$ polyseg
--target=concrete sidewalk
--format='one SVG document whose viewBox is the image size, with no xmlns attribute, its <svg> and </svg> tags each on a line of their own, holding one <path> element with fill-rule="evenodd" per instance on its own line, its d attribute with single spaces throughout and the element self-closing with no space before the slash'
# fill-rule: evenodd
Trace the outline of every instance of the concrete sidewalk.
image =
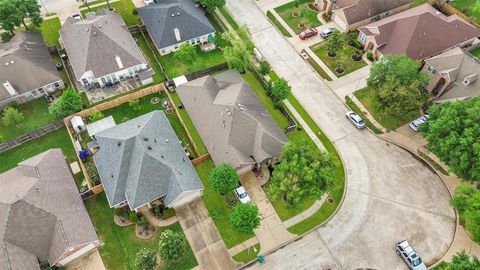
<svg viewBox="0 0 480 270">
<path fill-rule="evenodd" d="M 283 222 L 284 226 L 288 228 L 289 228 L 297 224 L 310 217 L 318 211 L 324 203 L 328 196 L 326 192 L 319 200 L 315 201 L 313 205 L 306 210 L 299 214 Z"/>
</svg>

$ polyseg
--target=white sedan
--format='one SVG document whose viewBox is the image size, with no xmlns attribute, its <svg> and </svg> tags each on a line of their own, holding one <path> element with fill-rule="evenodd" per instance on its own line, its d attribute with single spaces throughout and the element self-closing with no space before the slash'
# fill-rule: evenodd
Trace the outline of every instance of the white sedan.
<svg viewBox="0 0 480 270">
<path fill-rule="evenodd" d="M 239 186 L 235 191 L 235 193 L 237 197 L 240 201 L 241 202 L 245 204 L 250 202 L 250 199 L 248 195 L 243 186 Z"/>
<path fill-rule="evenodd" d="M 356 128 L 361 129 L 365 128 L 365 124 L 363 120 L 362 120 L 358 114 L 352 111 L 348 111 L 346 114 L 346 117 Z"/>
</svg>

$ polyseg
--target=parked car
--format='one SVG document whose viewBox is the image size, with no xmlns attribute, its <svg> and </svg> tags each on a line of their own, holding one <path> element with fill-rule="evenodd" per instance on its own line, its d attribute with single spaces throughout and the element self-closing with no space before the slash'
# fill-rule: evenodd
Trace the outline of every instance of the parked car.
<svg viewBox="0 0 480 270">
<path fill-rule="evenodd" d="M 402 240 L 404 241 L 397 242 L 395 246 L 396 252 L 405 262 L 410 269 L 413 270 L 427 270 L 427 268 L 419 256 L 416 252 L 410 245 L 407 240 Z"/>
<path fill-rule="evenodd" d="M 239 186 L 235 191 L 235 193 L 237 197 L 240 201 L 241 202 L 245 204 L 250 202 L 250 199 L 248 195 L 243 186 Z"/>
<path fill-rule="evenodd" d="M 154 3 L 154 0 L 144 0 L 145 5 L 147 6 Z"/>
<path fill-rule="evenodd" d="M 310 28 L 305 30 L 299 34 L 300 39 L 304 40 L 309 38 L 318 34 L 318 31 L 314 28 Z"/>
<path fill-rule="evenodd" d="M 365 128 L 365 124 L 363 120 L 361 119 L 359 115 L 352 111 L 348 111 L 346 114 L 347 119 L 353 124 L 356 128 L 361 129 Z"/>
<path fill-rule="evenodd" d="M 418 131 L 420 126 L 426 122 L 429 118 L 429 115 L 424 115 L 416 119 L 409 124 L 410 128 L 416 132 Z"/>
<path fill-rule="evenodd" d="M 82 18 L 80 14 L 76 14 L 72 15 L 72 19 L 73 18 L 77 20 L 81 20 Z"/>
<path fill-rule="evenodd" d="M 335 30 L 336 32 L 335 28 L 328 28 L 320 32 L 320 36 L 324 39 L 327 39 Z"/>
</svg>

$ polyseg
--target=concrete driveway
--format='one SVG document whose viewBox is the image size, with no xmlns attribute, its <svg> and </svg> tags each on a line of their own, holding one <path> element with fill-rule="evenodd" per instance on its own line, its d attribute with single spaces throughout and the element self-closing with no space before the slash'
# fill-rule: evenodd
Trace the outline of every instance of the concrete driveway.
<svg viewBox="0 0 480 270">
<path fill-rule="evenodd" d="M 44 16 L 47 10 L 50 13 L 57 13 L 58 16 L 62 24 L 70 16 L 76 14 L 80 14 L 79 6 L 83 3 L 79 0 L 78 2 L 75 0 L 40 0 L 36 1 L 41 5 L 41 12 Z"/>
<path fill-rule="evenodd" d="M 408 239 L 417 250 L 427 264 L 433 263 L 442 257 L 453 239 L 455 227 L 455 214 L 449 203 L 450 196 L 442 181 L 423 164 L 402 149 L 386 143 L 365 130 L 361 131 L 355 129 L 345 118 L 344 114 L 347 110 L 341 99 L 328 88 L 323 81 L 273 26 L 265 18 L 262 11 L 250 0 L 227 0 L 227 7 L 235 19 L 241 24 L 246 24 L 250 29 L 254 42 L 279 75 L 287 79 L 292 87 L 293 93 L 316 122 L 335 144 L 341 155 L 346 167 L 348 182 L 345 200 L 336 215 L 324 226 L 285 247 L 266 256 L 264 266 L 255 265 L 251 268 L 276 269 L 319 269 L 323 268 L 344 269 L 370 268 L 379 269 L 406 269 L 405 265 L 395 253 L 393 246 L 396 241 Z"/>
</svg>

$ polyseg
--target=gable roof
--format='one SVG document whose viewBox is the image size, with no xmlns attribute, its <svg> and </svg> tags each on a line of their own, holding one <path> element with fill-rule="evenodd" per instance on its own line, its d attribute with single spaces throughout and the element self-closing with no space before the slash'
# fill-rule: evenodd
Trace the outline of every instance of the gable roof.
<svg viewBox="0 0 480 270">
<path fill-rule="evenodd" d="M 0 101 L 6 100 L 12 97 L 8 91 L 4 87 L 2 81 L 8 81 L 18 94 L 23 94 L 29 91 L 61 80 L 60 76 L 57 70 L 45 43 L 39 32 L 19 32 L 8 42 L 4 43 L 0 43 Z"/>
<path fill-rule="evenodd" d="M 201 8 L 197 7 L 195 3 L 191 0 L 164 0 L 155 4 L 148 5 L 137 9 L 139 15 L 156 45 L 159 49 L 183 42 L 215 32 L 216 31 L 205 16 Z M 178 29 L 181 37 L 180 42 L 176 38 L 174 29 Z"/>
<path fill-rule="evenodd" d="M 167 207 L 183 192 L 204 189 L 192 165 L 166 117 L 162 111 L 153 111 L 96 134 L 96 139 L 101 149 L 93 156 L 109 202 L 112 207 L 127 200 L 131 211 L 157 199 L 162 198 Z"/>
<path fill-rule="evenodd" d="M 205 76 L 189 82 L 178 87 L 177 91 L 185 107 L 209 152 L 212 158 L 216 164 L 228 163 L 236 167 L 243 164 L 260 163 L 267 159 L 277 156 L 288 141 L 287 137 L 276 124 L 258 98 L 236 70 L 232 70 L 213 76 Z"/>
<path fill-rule="evenodd" d="M 408 4 L 414 0 L 338 0 L 334 2 L 335 8 L 340 10 L 343 14 L 344 18 L 348 24 L 353 24 L 364 20 L 381 14 L 394 9 Z"/>
<path fill-rule="evenodd" d="M 480 72 L 480 60 L 476 59 L 470 54 L 457 47 L 441 54 L 425 60 L 426 63 L 431 66 L 451 83 L 451 88 L 444 93 L 438 93 L 441 95 L 435 99 L 440 102 L 465 99 L 476 96 L 480 96 L 480 83 L 478 80 L 478 76 Z M 471 82 L 467 85 L 464 85 L 463 83 L 466 78 Z"/>
<path fill-rule="evenodd" d="M 480 30 L 465 21 L 456 15 L 446 16 L 428 4 L 422 5 L 359 28 L 361 32 L 368 36 L 373 37 L 377 44 L 377 48 L 383 55 L 392 54 L 396 55 L 405 54 L 411 58 L 418 60 L 426 58 L 467 41 L 480 36 Z"/>
<path fill-rule="evenodd" d="M 141 64 L 147 64 L 146 60 L 127 28 L 122 18 L 113 11 L 106 9 L 102 9 L 94 13 L 88 13 L 85 19 L 81 20 L 77 20 L 71 17 L 67 19 L 60 30 L 60 34 L 66 51 L 70 60 L 71 65 L 77 81 L 88 71 L 92 71 L 96 78 L 100 77 Z M 120 68 L 116 60 L 118 55 L 124 67 Z"/>
<path fill-rule="evenodd" d="M 98 242 L 97 236 L 76 187 L 69 167 L 60 149 L 52 149 L 19 163 L 18 167 L 0 174 L 0 241 L 0 269 L 39 269 L 37 257 L 42 263 L 48 261 L 53 265 L 66 252 L 71 248 L 91 242 Z"/>
</svg>

